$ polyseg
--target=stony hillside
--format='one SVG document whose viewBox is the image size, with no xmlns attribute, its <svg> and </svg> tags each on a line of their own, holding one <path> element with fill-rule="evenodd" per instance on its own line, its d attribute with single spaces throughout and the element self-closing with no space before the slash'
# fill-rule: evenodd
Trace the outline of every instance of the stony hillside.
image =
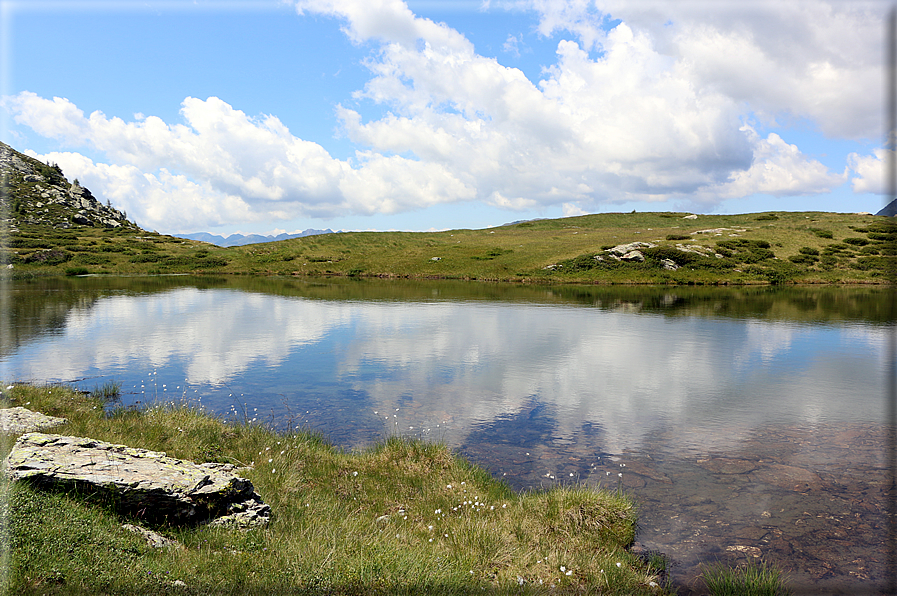
<svg viewBox="0 0 897 596">
<path fill-rule="evenodd" d="M 139 229 L 137 225 L 129 221 L 125 213 L 114 208 L 108 201 L 104 204 L 76 181 L 69 182 L 58 165 L 46 164 L 25 155 L 0 142 L 0 174 L 3 184 L 3 190 L 0 194 L 0 212 L 5 220 L 3 228 L 14 233 L 24 226 L 43 226 L 59 229 L 66 229 L 82 227 Z"/>
</svg>

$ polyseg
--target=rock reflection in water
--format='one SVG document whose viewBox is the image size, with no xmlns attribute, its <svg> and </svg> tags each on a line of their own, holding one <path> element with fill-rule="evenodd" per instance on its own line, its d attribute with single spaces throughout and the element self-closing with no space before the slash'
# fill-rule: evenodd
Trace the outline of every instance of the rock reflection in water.
<svg viewBox="0 0 897 596">
<path fill-rule="evenodd" d="M 667 438 L 659 433 L 637 453 L 605 454 L 600 449 L 600 432 L 585 431 L 567 444 L 549 440 L 526 441 L 524 434 L 509 433 L 507 420 L 475 431 L 461 451 L 519 490 L 573 482 L 626 490 L 640 503 L 640 531 L 637 539 L 642 547 L 667 553 L 673 559 L 672 576 L 682 595 L 701 593 L 700 564 L 718 560 L 730 564 L 761 556 L 785 569 L 797 594 L 882 594 L 887 580 L 887 474 L 884 452 L 888 442 L 884 425 L 865 423 L 815 425 L 811 427 L 790 425 L 770 426 L 758 430 L 733 453 L 709 452 L 692 460 L 665 455 Z"/>
</svg>

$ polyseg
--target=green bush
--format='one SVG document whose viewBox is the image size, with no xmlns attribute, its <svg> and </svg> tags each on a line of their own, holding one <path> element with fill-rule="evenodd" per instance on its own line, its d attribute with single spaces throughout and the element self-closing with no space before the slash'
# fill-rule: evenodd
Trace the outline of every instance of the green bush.
<svg viewBox="0 0 897 596">
<path fill-rule="evenodd" d="M 869 240 L 859 237 L 850 237 L 848 238 L 844 238 L 843 242 L 851 245 L 858 246 L 864 246 L 869 244 Z"/>
<path fill-rule="evenodd" d="M 796 255 L 788 256 L 788 260 L 793 263 L 800 264 L 811 265 L 818 261 L 819 261 L 819 257 L 813 255 L 807 254 L 800 254 Z"/>
<path fill-rule="evenodd" d="M 799 253 L 806 255 L 811 255 L 818 256 L 819 254 L 819 250 L 815 248 L 811 247 L 805 247 L 807 246 L 799 248 Z"/>
</svg>

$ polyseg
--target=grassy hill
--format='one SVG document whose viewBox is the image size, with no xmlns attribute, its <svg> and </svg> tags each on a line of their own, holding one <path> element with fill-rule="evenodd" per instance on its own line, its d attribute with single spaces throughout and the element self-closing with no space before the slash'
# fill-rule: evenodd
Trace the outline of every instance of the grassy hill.
<svg viewBox="0 0 897 596">
<path fill-rule="evenodd" d="M 887 283 L 897 267 L 897 225 L 891 217 L 820 212 L 775 212 L 734 215 L 694 215 L 686 213 L 613 213 L 526 222 L 489 229 L 434 232 L 358 232 L 322 235 L 239 247 L 226 248 L 142 230 L 121 212 L 93 198 L 89 191 L 67 181 L 58 167 L 38 162 L 5 146 L 0 166 L 7 187 L 1 198 L 0 261 L 3 273 L 17 278 L 48 275 L 205 273 L 458 279 L 544 283 L 661 283 L 665 284 L 764 283 Z"/>
</svg>

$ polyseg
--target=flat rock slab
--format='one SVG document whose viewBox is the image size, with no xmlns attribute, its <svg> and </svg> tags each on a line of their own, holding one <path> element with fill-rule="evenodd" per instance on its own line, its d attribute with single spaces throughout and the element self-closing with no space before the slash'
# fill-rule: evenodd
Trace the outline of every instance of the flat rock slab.
<svg viewBox="0 0 897 596">
<path fill-rule="evenodd" d="M 12 408 L 0 409 L 0 432 L 8 434 L 19 434 L 27 432 L 43 430 L 68 422 L 68 419 L 44 415 L 39 412 L 32 411 L 23 407 L 14 407 Z"/>
<path fill-rule="evenodd" d="M 7 475 L 13 480 L 26 480 L 40 487 L 77 491 L 85 496 L 113 502 L 120 511 L 153 521 L 161 521 L 178 524 L 211 522 L 217 525 L 234 525 L 240 527 L 252 527 L 267 524 L 271 508 L 263 503 L 250 481 L 234 474 L 235 467 L 228 464 L 199 464 L 169 457 L 163 452 L 157 452 L 99 441 L 95 439 L 33 432 L 19 437 L 6 461 Z"/>
</svg>

